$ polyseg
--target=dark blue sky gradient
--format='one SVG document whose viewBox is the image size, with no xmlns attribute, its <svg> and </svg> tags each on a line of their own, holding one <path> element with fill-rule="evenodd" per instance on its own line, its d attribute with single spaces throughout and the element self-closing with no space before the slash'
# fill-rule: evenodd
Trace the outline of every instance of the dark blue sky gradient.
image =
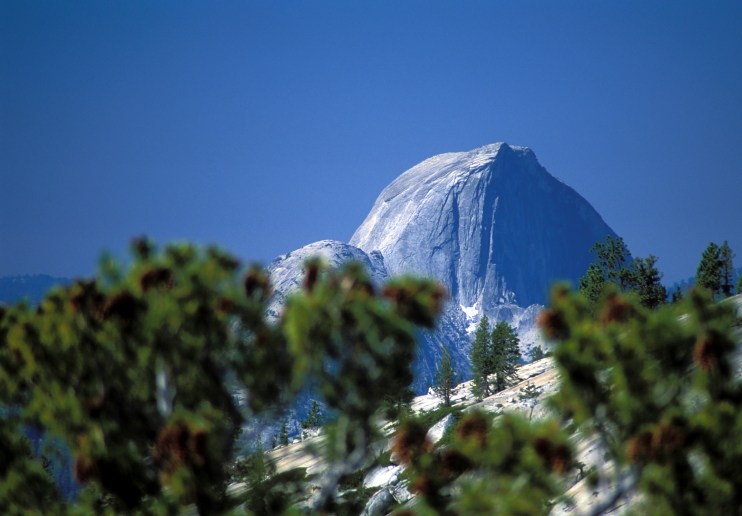
<svg viewBox="0 0 742 516">
<path fill-rule="evenodd" d="M 152 1 L 34 2 L 7 0 L 0 5 L 0 275 L 40 272 L 65 276 L 91 274 L 103 249 L 123 256 L 131 236 L 146 233 L 160 242 L 185 239 L 221 245 L 246 260 L 268 261 L 277 255 L 322 238 L 348 240 L 384 186 L 406 169 L 433 154 L 470 149 L 497 140 L 531 147 L 545 167 L 588 199 L 638 256 L 656 254 L 667 281 L 691 276 L 707 242 L 728 240 L 742 260 L 742 2 L 633 1 L 347 2 L 240 2 Z"/>
</svg>

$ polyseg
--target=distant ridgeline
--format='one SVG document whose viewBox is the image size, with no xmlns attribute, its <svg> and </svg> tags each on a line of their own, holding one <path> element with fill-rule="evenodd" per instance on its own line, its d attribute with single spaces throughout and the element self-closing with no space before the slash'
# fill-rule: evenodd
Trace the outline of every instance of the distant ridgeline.
<svg viewBox="0 0 742 516">
<path fill-rule="evenodd" d="M 50 289 L 55 286 L 69 284 L 71 280 L 67 278 L 62 278 L 41 274 L 34 274 L 32 275 L 23 275 L 9 276 L 0 278 L 0 303 L 7 304 L 12 304 L 20 301 L 24 299 L 31 305 L 35 305 L 39 303 Z"/>
</svg>

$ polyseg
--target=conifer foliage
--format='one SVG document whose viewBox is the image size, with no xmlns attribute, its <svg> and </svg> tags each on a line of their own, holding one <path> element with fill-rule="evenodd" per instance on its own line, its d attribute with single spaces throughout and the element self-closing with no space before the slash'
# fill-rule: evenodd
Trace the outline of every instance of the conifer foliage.
<svg viewBox="0 0 742 516">
<path fill-rule="evenodd" d="M 322 416 L 319 404 L 316 400 L 313 400 L 306 418 L 302 422 L 302 428 L 307 429 L 311 428 L 315 428 L 321 425 L 322 421 Z"/>
<path fill-rule="evenodd" d="M 661 283 L 661 274 L 656 267 L 657 257 L 652 254 L 646 258 L 636 258 L 633 263 L 632 284 L 633 289 L 638 293 L 641 303 L 648 308 L 655 308 L 666 302 L 667 294 L 665 287 Z"/>
<path fill-rule="evenodd" d="M 483 315 L 479 322 L 471 347 L 470 358 L 472 374 L 472 393 L 478 398 L 483 398 L 490 395 L 489 380 L 489 375 L 491 372 L 491 338 L 489 320 L 486 315 Z"/>
<path fill-rule="evenodd" d="M 622 292 L 636 292 L 639 296 L 643 305 L 649 308 L 654 308 L 666 302 L 667 293 L 665 287 L 661 283 L 662 275 L 656 267 L 658 258 L 652 254 L 646 258 L 632 258 L 629 250 L 622 238 L 607 236 L 604 242 L 596 242 L 590 250 L 597 258 L 588 268 L 584 276 L 580 279 L 579 290 L 591 303 L 596 304 L 601 297 L 606 291 L 606 287 L 616 289 Z"/>
<path fill-rule="evenodd" d="M 570 485 L 584 465 L 578 462 L 563 429 L 569 426 L 588 442 L 596 442 L 604 452 L 589 477 L 602 488 L 601 498 L 590 507 L 591 514 L 609 514 L 632 497 L 629 509 L 638 514 L 738 514 L 742 508 L 742 450 L 738 442 L 742 426 L 742 382 L 733 374 L 734 328 L 737 323 L 732 304 L 714 304 L 704 291 L 692 291 L 678 303 L 647 310 L 635 296 L 615 293 L 603 296 L 593 308 L 585 298 L 560 286 L 553 290 L 551 307 L 543 312 L 538 322 L 547 337 L 553 340 L 554 357 L 560 372 L 560 389 L 551 401 L 560 420 L 535 420 L 508 414 L 494 418 L 475 412 L 467 414 L 455 427 L 450 445 L 436 449 L 425 441 L 425 431 L 408 424 L 401 426 L 395 442 L 398 453 L 408 467 L 412 489 L 420 498 L 412 510 L 420 514 L 548 514 L 565 485 Z M 536 387 L 525 388 L 519 397 L 526 403 L 538 396 Z"/>
<path fill-rule="evenodd" d="M 279 440 L 280 445 L 285 446 L 289 444 L 289 441 L 287 424 L 285 421 L 282 424 L 280 429 Z"/>
<path fill-rule="evenodd" d="M 703 252 L 696 273 L 696 284 L 701 287 L 710 290 L 714 296 L 719 296 L 728 297 L 733 294 L 735 273 L 733 263 L 735 255 L 726 239 L 721 246 L 711 242 Z"/>
<path fill-rule="evenodd" d="M 481 399 L 506 388 L 509 382 L 516 377 L 516 367 L 521 358 L 519 347 L 519 339 L 514 329 L 507 322 L 499 321 L 490 333 L 489 319 L 484 315 L 480 321 L 476 330 L 470 356 L 472 371 L 472 392 L 476 397 Z"/>
<path fill-rule="evenodd" d="M 583 433 L 597 438 L 614 464 L 613 491 L 602 506 L 593 508 L 597 515 L 637 488 L 644 494 L 636 513 L 649 514 L 737 514 L 742 508 L 742 451 L 737 440 L 742 428 L 742 381 L 734 374 L 733 357 L 736 345 L 733 329 L 738 323 L 733 304 L 714 303 L 705 290 L 692 290 L 678 303 L 648 310 L 629 296 L 613 293 L 603 298 L 594 314 L 587 300 L 560 286 L 552 292 L 552 306 L 541 314 L 540 325 L 547 336 L 555 340 L 554 355 L 560 369 L 562 386 L 552 399 L 557 410 Z"/>
<path fill-rule="evenodd" d="M 529 382 L 526 386 L 521 388 L 518 394 L 518 399 L 523 402 L 528 406 L 529 410 L 529 415 L 528 420 L 532 419 L 533 412 L 539 397 L 543 391 L 543 387 L 539 387 Z"/>
<path fill-rule="evenodd" d="M 242 268 L 235 258 L 215 248 L 202 249 L 188 244 L 170 246 L 159 252 L 149 241 L 137 240 L 133 246 L 135 260 L 127 271 L 104 259 L 99 276 L 51 292 L 35 310 L 22 303 L 0 311 L 0 456 L 0 513 L 56 513 L 60 497 L 44 478 L 44 471 L 20 436 L 20 428 L 32 426 L 61 441 L 74 459 L 74 474 L 82 489 L 74 504 L 81 513 L 225 513 L 241 501 L 226 493 L 237 434 L 246 417 L 287 406 L 303 388 L 316 387 L 329 407 L 338 414 L 335 428 L 329 433 L 330 465 L 314 510 L 331 507 L 340 478 L 364 462 L 374 431 L 372 420 L 383 400 L 411 382 L 416 327 L 431 328 L 441 307 L 444 291 L 432 281 L 398 277 L 378 292 L 360 265 L 351 264 L 331 272 L 317 261 L 308 265 L 304 290 L 289 297 L 282 318 L 274 325 L 265 316 L 272 289 L 267 274 L 258 267 Z M 232 393 L 237 388 L 246 390 L 249 407 L 241 408 Z M 272 479 L 274 489 L 284 489 L 277 479 Z M 280 441 L 289 440 L 284 426 Z"/>
<path fill-rule="evenodd" d="M 547 356 L 543 349 L 540 345 L 536 345 L 530 350 L 529 355 L 530 362 L 534 362 L 542 359 Z"/>
<path fill-rule="evenodd" d="M 254 266 L 241 273 L 238 262 L 222 251 L 179 245 L 158 253 L 147 241 L 136 242 L 136 262 L 126 273 L 107 260 L 99 277 L 54 291 L 34 310 L 22 303 L 0 311 L 0 513 L 89 513 L 218 514 L 232 511 L 265 514 L 300 513 L 293 503 L 306 485 L 304 471 L 273 472 L 256 452 L 254 466 L 234 464 L 234 440 L 247 416 L 290 403 L 306 385 L 316 386 L 338 419 L 326 427 L 325 469 L 317 479 L 320 489 L 304 506 L 311 513 L 348 513 L 338 491 L 341 479 L 362 471 L 378 434 L 374 425 L 384 399 L 410 378 L 416 327 L 432 328 L 444 294 L 434 282 L 408 278 L 393 280 L 379 293 L 357 264 L 331 272 L 318 263 L 310 264 L 304 291 L 289 298 L 283 318 L 270 325 L 264 315 L 271 288 L 266 273 Z M 602 454 L 593 479 L 610 491 L 590 510 L 599 515 L 638 490 L 632 508 L 639 514 L 739 514 L 742 510 L 742 416 L 742 380 L 734 373 L 739 319 L 731 301 L 714 302 L 705 289 L 692 290 L 679 302 L 649 310 L 635 295 L 607 292 L 595 303 L 559 285 L 539 319 L 560 374 L 559 391 L 550 399 L 556 416 L 532 421 L 516 414 L 489 415 L 474 411 L 462 414 L 445 444 L 429 442 L 426 429 L 413 418 L 401 421 L 392 443 L 417 500 L 406 508 L 417 514 L 547 514 L 580 470 L 567 429 L 599 445 Z M 22 429 L 37 426 L 62 441 L 74 458 L 74 473 L 82 488 L 77 498 L 65 503 L 49 479 L 43 458 L 34 456 Z M 480 324 L 482 389 L 487 390 L 493 362 L 490 342 L 501 338 L 485 318 Z M 234 381 L 249 393 L 250 412 L 243 411 L 231 394 Z M 245 479 L 243 495 L 226 489 L 229 480 Z M 536 399 L 536 388 L 522 391 L 523 401 Z"/>
<path fill-rule="evenodd" d="M 719 294 L 721 290 L 721 270 L 720 249 L 717 244 L 711 242 L 703 252 L 696 273 L 696 285 L 700 287 L 708 289 L 715 296 Z"/>
<path fill-rule="evenodd" d="M 621 237 L 612 238 L 609 234 L 603 242 L 596 242 L 591 249 L 596 258 L 595 262 L 588 268 L 588 274 L 580 282 L 580 289 L 585 294 L 590 293 L 589 299 L 597 300 L 602 290 L 602 283 L 611 283 L 618 286 L 620 290 L 625 291 L 632 285 L 630 268 L 631 258 L 630 251 Z"/>
<path fill-rule="evenodd" d="M 521 358 L 519 347 L 519 339 L 514 329 L 507 322 L 501 321 L 496 324 L 491 337 L 491 369 L 490 374 L 494 375 L 494 391 L 498 392 L 507 388 L 509 383 L 516 378 L 516 367 Z"/>
<path fill-rule="evenodd" d="M 735 256 L 727 241 L 725 240 L 719 250 L 720 269 L 720 286 L 722 293 L 726 298 L 733 294 L 734 283 L 734 271 L 733 260 Z"/>
<path fill-rule="evenodd" d="M 443 399 L 443 405 L 448 408 L 451 404 L 451 397 L 456 386 L 457 382 L 457 377 L 450 354 L 447 349 L 444 348 L 438 367 L 436 374 L 436 382 L 433 389 L 436 394 Z"/>
</svg>

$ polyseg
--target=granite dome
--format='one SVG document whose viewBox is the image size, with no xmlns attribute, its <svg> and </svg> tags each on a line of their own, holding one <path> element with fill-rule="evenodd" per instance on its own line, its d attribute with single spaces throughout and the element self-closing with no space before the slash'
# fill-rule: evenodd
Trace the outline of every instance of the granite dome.
<svg viewBox="0 0 742 516">
<path fill-rule="evenodd" d="M 426 160 L 405 172 L 382 191 L 366 219 L 350 239 L 350 244 L 368 252 L 381 251 L 389 274 L 413 272 L 434 277 L 446 284 L 457 303 L 466 306 L 480 305 L 487 311 L 502 303 L 514 303 L 524 306 L 545 302 L 549 285 L 558 280 L 575 280 L 581 276 L 591 261 L 589 250 L 593 243 L 615 233 L 583 197 L 547 172 L 530 149 L 497 143 L 466 152 L 442 154 Z"/>
<path fill-rule="evenodd" d="M 319 241 L 277 258 L 269 267 L 276 292 L 270 311 L 277 317 L 286 294 L 300 285 L 304 261 L 319 254 L 333 267 L 352 259 L 366 266 L 375 282 L 379 283 L 391 276 L 408 273 L 435 278 L 448 288 L 450 299 L 435 331 L 423 331 L 419 335 L 420 350 L 415 366 L 415 390 L 421 392 L 432 383 L 443 348 L 448 349 L 459 372 L 466 376 L 469 372 L 468 356 L 472 332 L 482 315 L 486 314 L 492 322 L 507 321 L 519 333 L 522 354 L 541 341 L 535 323 L 536 317 L 546 300 L 549 288 L 555 281 L 566 280 L 575 284 L 592 260 L 589 250 L 594 243 L 615 234 L 588 202 L 571 188 L 549 174 L 529 148 L 497 143 L 466 152 L 442 154 L 428 159 L 405 172 L 382 191 L 367 217 L 348 243 L 328 240 Z"/>
</svg>

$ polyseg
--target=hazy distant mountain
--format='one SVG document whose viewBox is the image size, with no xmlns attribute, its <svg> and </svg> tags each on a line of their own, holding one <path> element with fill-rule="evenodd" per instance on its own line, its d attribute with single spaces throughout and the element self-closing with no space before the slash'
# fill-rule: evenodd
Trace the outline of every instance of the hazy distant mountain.
<svg viewBox="0 0 742 516">
<path fill-rule="evenodd" d="M 37 273 L 36 275 L 21 275 L 4 277 L 0 278 L 0 303 L 11 304 L 25 299 L 32 305 L 38 304 L 47 292 L 54 286 L 67 284 L 71 281 L 65 278 L 54 277 Z"/>
<path fill-rule="evenodd" d="M 421 334 L 421 349 L 416 365 L 416 390 L 423 390 L 432 380 L 443 346 L 449 349 L 459 371 L 468 373 L 468 351 L 472 332 L 483 312 L 494 321 L 504 320 L 515 326 L 522 340 L 522 352 L 526 351 L 539 339 L 534 322 L 552 283 L 559 280 L 577 282 L 593 259 L 588 250 L 595 242 L 615 234 L 588 202 L 571 188 L 549 174 L 540 164 L 531 149 L 496 143 L 467 152 L 443 154 L 426 160 L 402 174 L 381 193 L 366 219 L 347 244 L 335 241 L 320 241 L 278 258 L 269 267 L 280 299 L 300 282 L 303 258 L 315 253 L 321 254 L 335 265 L 351 258 L 365 262 L 377 280 L 407 272 L 435 278 L 449 289 L 450 299 L 437 331 Z"/>
</svg>

